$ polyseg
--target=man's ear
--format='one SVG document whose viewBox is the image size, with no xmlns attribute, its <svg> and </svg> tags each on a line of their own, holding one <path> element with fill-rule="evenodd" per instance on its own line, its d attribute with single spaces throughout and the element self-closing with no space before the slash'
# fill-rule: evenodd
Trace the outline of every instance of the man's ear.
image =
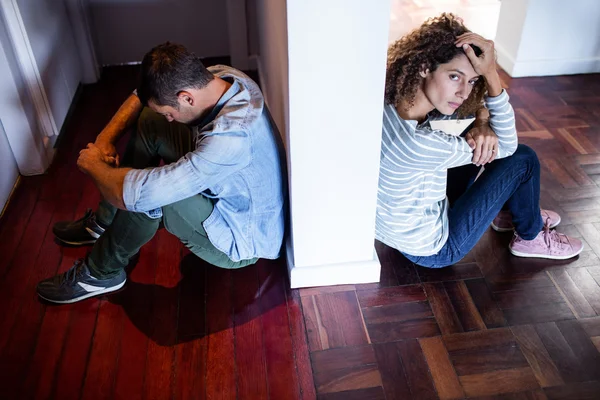
<svg viewBox="0 0 600 400">
<path fill-rule="evenodd" d="M 185 91 L 180 91 L 177 95 L 179 101 L 189 105 L 192 106 L 195 104 L 195 99 L 193 95 L 189 92 L 184 90 Z"/>
</svg>

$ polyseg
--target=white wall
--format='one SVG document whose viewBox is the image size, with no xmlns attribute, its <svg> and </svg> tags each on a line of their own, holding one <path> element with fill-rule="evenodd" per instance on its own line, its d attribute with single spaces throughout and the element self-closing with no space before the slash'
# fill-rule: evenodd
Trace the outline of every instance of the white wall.
<svg viewBox="0 0 600 400">
<path fill-rule="evenodd" d="M 276 0 L 257 0 L 260 74 L 268 104 L 279 128 L 285 135 L 288 156 L 292 236 L 287 248 L 292 287 L 314 286 L 378 281 L 380 266 L 373 248 L 387 42 L 390 10 L 389 1 L 367 2 L 360 0 L 288 0 L 286 4 Z"/>
<path fill-rule="evenodd" d="M 19 173 L 17 163 L 14 156 L 6 135 L 3 122 L 7 121 L 10 128 L 16 127 L 19 131 L 19 122 L 22 129 L 29 130 L 29 125 L 21 105 L 21 102 L 17 92 L 7 58 L 2 43 L 2 31 L 0 28 L 0 172 L 0 212 L 2 211 L 17 179 Z M 29 132 L 20 132 L 21 134 Z"/>
<path fill-rule="evenodd" d="M 258 61 L 260 78 L 263 92 L 272 116 L 286 144 L 289 140 L 288 117 L 289 102 L 288 101 L 289 87 L 288 72 L 288 54 L 287 17 L 286 2 L 279 0 L 256 0 L 256 15 L 258 26 L 258 46 L 260 54 Z"/>
<path fill-rule="evenodd" d="M 68 111 L 81 78 L 80 60 L 72 29 L 63 0 L 17 0 L 24 24 L 51 109 L 57 129 L 60 130 Z"/>
<path fill-rule="evenodd" d="M 22 175 L 31 175 L 43 173 L 49 164 L 45 147 L 44 136 L 39 127 L 34 104 L 24 80 L 20 73 L 19 67 L 7 32 L 4 24 L 0 24 L 0 118 L 2 122 L 4 132 Z M 9 159 L 7 151 L 8 147 L 4 150 L 4 158 Z M 11 180 L 11 173 L 1 178 Z"/>
<path fill-rule="evenodd" d="M 496 42 L 499 63 L 512 77 L 556 75 L 600 72 L 600 2 L 595 0 L 508 0 L 502 0 Z"/>
<path fill-rule="evenodd" d="M 19 175 L 17 165 L 9 145 L 1 120 L 0 121 L 0 171 L 3 171 L 0 175 L 0 213 L 1 213 L 14 186 Z"/>
<path fill-rule="evenodd" d="M 101 65 L 114 65 L 124 63 L 141 61 L 145 53 L 153 47 L 168 40 L 182 44 L 201 57 L 224 56 L 229 55 L 226 4 L 226 0 L 88 0 L 89 4 L 98 58 Z"/>
</svg>

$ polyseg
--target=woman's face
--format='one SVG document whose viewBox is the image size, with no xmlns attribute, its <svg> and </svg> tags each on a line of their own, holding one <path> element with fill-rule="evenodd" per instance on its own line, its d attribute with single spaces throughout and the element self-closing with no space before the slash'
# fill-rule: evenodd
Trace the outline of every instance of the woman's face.
<svg viewBox="0 0 600 400">
<path fill-rule="evenodd" d="M 453 114 L 469 96 L 479 76 L 474 70 L 467 56 L 463 54 L 459 54 L 448 63 L 439 65 L 437 69 L 433 72 L 427 71 L 421 72 L 421 76 L 424 77 L 421 89 L 429 103 L 442 114 L 449 115 Z"/>
</svg>

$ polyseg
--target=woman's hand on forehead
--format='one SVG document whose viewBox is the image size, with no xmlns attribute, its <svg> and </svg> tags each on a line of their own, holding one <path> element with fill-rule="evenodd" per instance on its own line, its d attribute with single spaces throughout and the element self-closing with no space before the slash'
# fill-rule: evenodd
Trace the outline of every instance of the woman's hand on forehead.
<svg viewBox="0 0 600 400">
<path fill-rule="evenodd" d="M 455 45 L 463 48 L 476 73 L 480 75 L 486 76 L 496 71 L 496 66 L 494 42 L 486 39 L 479 35 L 471 32 L 458 36 Z M 475 52 L 471 45 L 474 45 L 480 48 L 483 53 L 478 56 L 476 56 Z"/>
</svg>

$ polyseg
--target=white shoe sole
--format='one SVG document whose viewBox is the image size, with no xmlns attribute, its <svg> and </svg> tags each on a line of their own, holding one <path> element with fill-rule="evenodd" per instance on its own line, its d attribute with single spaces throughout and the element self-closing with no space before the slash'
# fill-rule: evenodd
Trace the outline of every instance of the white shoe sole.
<svg viewBox="0 0 600 400">
<path fill-rule="evenodd" d="M 580 254 L 583 249 L 583 245 L 581 248 L 577 253 L 570 255 L 563 256 L 559 256 L 540 254 L 523 253 L 513 250 L 509 245 L 509 251 L 514 255 L 518 257 L 529 258 L 540 258 L 545 259 L 564 260 L 569 259 L 575 257 Z"/>
<path fill-rule="evenodd" d="M 501 228 L 495 225 L 492 220 L 491 226 L 494 231 L 502 233 L 506 232 L 510 232 L 514 231 L 514 228 Z M 558 221 L 554 224 L 549 226 L 550 229 L 554 228 L 560 224 L 561 220 L 560 215 Z"/>
<path fill-rule="evenodd" d="M 73 299 L 58 301 L 60 300 L 52 300 L 47 298 L 43 296 L 38 293 L 39 297 L 49 302 L 59 304 L 68 304 L 78 302 L 88 298 L 116 291 L 120 289 L 126 284 L 126 280 L 121 283 L 115 286 L 101 290 L 87 293 L 79 297 Z"/>
</svg>

